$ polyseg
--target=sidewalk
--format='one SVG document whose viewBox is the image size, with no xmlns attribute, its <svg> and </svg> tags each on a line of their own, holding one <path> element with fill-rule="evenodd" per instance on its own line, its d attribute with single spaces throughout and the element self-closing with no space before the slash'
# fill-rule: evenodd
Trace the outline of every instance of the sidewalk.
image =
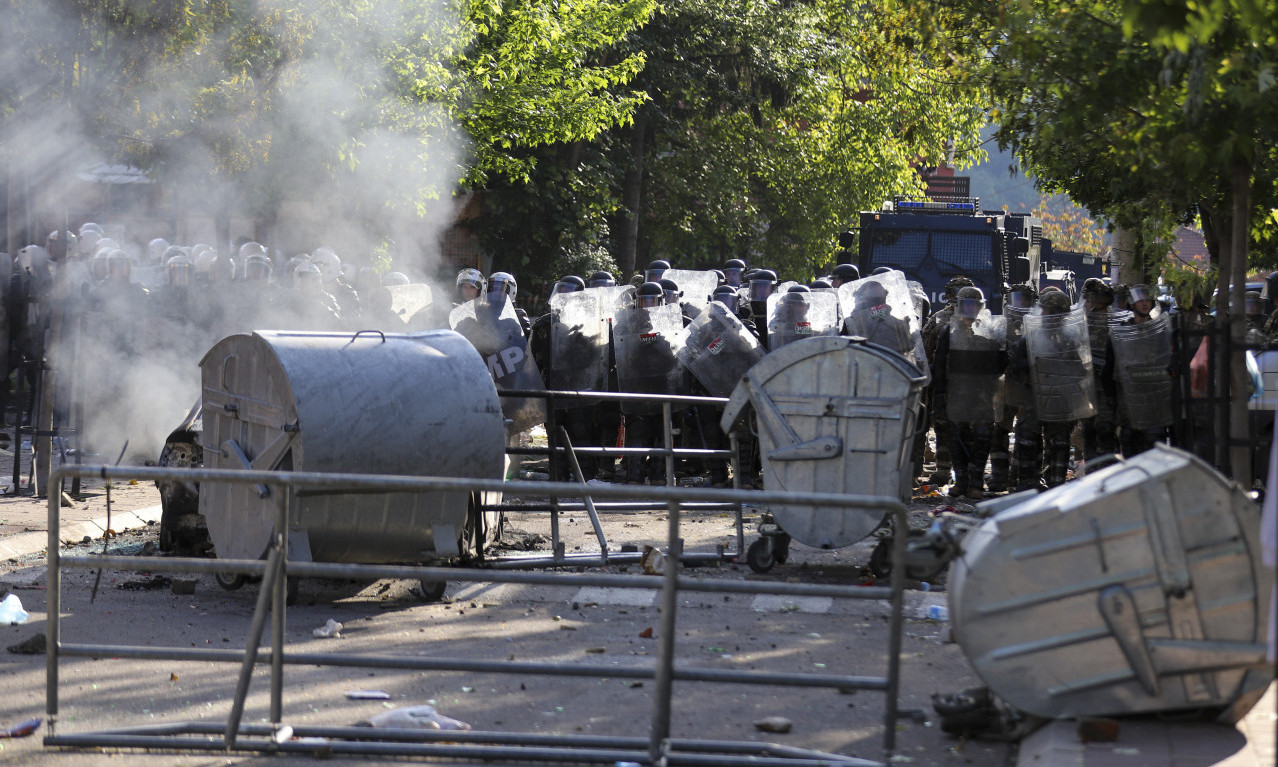
<svg viewBox="0 0 1278 767">
<path fill-rule="evenodd" d="M 1275 767 L 1275 700 L 1278 695 L 1278 684 L 1272 683 L 1264 696 L 1234 728 L 1207 722 L 1179 721 L 1171 716 L 1161 718 L 1152 716 L 1118 720 L 1118 738 L 1113 743 L 1081 742 L 1077 734 L 1077 722 L 1073 720 L 1057 720 L 1039 729 L 1020 742 L 1017 767 Z"/>
<path fill-rule="evenodd" d="M 110 496 L 110 518 L 108 526 L 107 494 L 105 483 L 98 479 L 84 479 L 81 484 L 81 495 L 60 508 L 60 539 L 65 542 L 81 542 L 86 536 L 99 541 L 108 527 L 117 532 L 159 524 L 161 513 L 159 493 L 152 482 L 112 482 Z M 28 467 L 24 465 L 23 482 L 17 495 L 0 495 L 0 562 L 44 552 L 48 543 L 48 500 L 31 496 L 24 483 Z M 12 481 L 12 452 L 0 449 L 0 486 L 9 486 Z"/>
</svg>

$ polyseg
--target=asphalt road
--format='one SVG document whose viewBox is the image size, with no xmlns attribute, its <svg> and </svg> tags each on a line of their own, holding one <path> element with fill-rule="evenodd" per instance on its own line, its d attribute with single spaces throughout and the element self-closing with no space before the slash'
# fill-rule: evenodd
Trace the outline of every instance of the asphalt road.
<svg viewBox="0 0 1278 767">
<path fill-rule="evenodd" d="M 558 586 L 450 581 L 444 601 L 425 604 L 414 581 L 302 581 L 296 604 L 285 611 L 288 653 L 352 654 L 516 664 L 535 661 L 598 669 L 595 676 L 520 672 L 402 670 L 290 664 L 284 667 L 283 723 L 293 727 L 354 725 L 388 710 L 430 704 L 440 712 L 488 733 L 585 735 L 647 739 L 654 706 L 654 681 L 632 677 L 633 669 L 652 668 L 660 639 L 659 580 L 629 563 L 584 572 L 632 575 L 643 589 L 594 588 L 575 584 L 573 572 Z M 697 669 L 870 676 L 885 674 L 888 626 L 886 601 L 682 592 L 674 625 L 677 666 Z M 64 575 L 62 643 L 243 650 L 259 586 L 224 591 L 210 575 L 168 577 L 195 581 L 192 593 L 177 593 L 154 572 L 68 570 Z M 881 692 L 675 681 L 671 720 L 671 737 L 769 742 L 877 760 L 883 758 L 885 696 Z M 226 723 L 240 666 L 230 662 L 72 658 L 59 663 L 57 735 L 180 722 Z M 908 593 L 899 705 L 921 712 L 897 723 L 895 764 L 1013 764 L 1016 748 L 1010 744 L 958 741 L 939 731 L 929 696 L 979 684 L 943 622 L 922 619 L 928 606 L 945 602 L 940 583 L 925 591 L 916 582 Z M 867 564 L 874 540 L 827 552 L 794 543 L 789 561 L 762 576 L 733 561 L 686 570 L 690 577 L 764 584 L 781 582 L 868 583 Z M 0 762 L 17 765 L 180 764 L 251 764 L 279 757 L 218 752 L 128 753 L 46 747 L 47 719 L 33 737 L 0 741 Z M 46 714 L 46 655 L 0 654 L 0 725 L 6 727 Z M 0 647 L 17 645 L 45 631 L 47 579 L 40 555 L 0 563 L 0 582 L 17 594 L 32 617 L 22 626 L 0 626 Z M 612 550 L 665 545 L 665 512 L 610 513 L 601 520 Z M 735 519 L 720 512 L 691 512 L 681 521 L 686 550 L 707 552 L 735 546 Z M 545 514 L 512 514 L 505 541 L 548 551 L 549 526 Z M 254 670 L 243 723 L 269 723 L 268 666 Z M 154 526 L 112 539 L 110 550 L 154 563 Z M 560 525 L 567 552 L 598 549 L 587 518 L 567 514 Z M 779 716 L 792 722 L 788 733 L 762 732 L 756 722 Z M 332 619 L 343 626 L 337 639 L 313 636 Z M 358 690 L 387 693 L 387 701 L 351 698 Z M 102 550 L 101 541 L 70 547 L 68 554 Z M 942 501 L 922 498 L 914 507 L 916 517 Z M 747 543 L 753 539 L 753 512 L 747 520 Z M 298 754 L 296 763 L 325 759 Z"/>
</svg>

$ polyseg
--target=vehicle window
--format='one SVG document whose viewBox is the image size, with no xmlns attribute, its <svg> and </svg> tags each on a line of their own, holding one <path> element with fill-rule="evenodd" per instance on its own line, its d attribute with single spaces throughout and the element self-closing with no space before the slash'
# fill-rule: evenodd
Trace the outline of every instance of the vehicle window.
<svg viewBox="0 0 1278 767">
<path fill-rule="evenodd" d="M 932 237 L 932 256 L 940 272 L 958 274 L 975 274 L 986 273 L 993 270 L 990 234 L 981 233 L 933 232 Z"/>
<path fill-rule="evenodd" d="M 872 250 L 871 267 L 890 266 L 907 272 L 919 268 L 927 252 L 927 232 L 921 231 L 875 229 L 872 236 Z"/>
</svg>

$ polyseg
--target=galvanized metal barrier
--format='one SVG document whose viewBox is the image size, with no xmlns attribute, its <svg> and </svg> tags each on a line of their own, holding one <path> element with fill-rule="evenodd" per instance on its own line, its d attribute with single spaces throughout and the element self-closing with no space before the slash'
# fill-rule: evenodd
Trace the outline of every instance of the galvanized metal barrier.
<svg viewBox="0 0 1278 767">
<path fill-rule="evenodd" d="M 46 746 L 315 754 L 317 745 L 274 738 L 285 724 L 283 664 L 654 679 L 654 703 L 647 736 L 568 736 L 482 731 L 448 732 L 297 725 L 291 728 L 296 737 L 323 738 L 324 753 L 462 758 L 475 761 L 632 762 L 654 765 L 868 766 L 884 763 L 776 744 L 670 738 L 672 692 L 674 681 L 874 690 L 885 693 L 883 750 L 888 757 L 895 749 L 902 619 L 904 567 L 893 567 L 890 588 L 685 578 L 674 565 L 664 568 L 657 658 L 653 668 L 480 661 L 457 658 L 288 652 L 284 641 L 288 577 L 443 579 L 461 581 L 651 589 L 652 578 L 638 576 L 407 566 L 288 562 L 289 496 L 299 488 L 356 491 L 409 492 L 456 490 L 590 495 L 602 499 L 634 499 L 667 504 L 669 561 L 677 563 L 680 550 L 680 510 L 683 502 L 795 502 L 827 507 L 882 509 L 893 514 L 899 530 L 907 525 L 905 505 L 897 499 L 829 494 L 627 486 L 597 486 L 446 478 L 141 467 L 63 466 L 53 472 L 54 483 L 66 477 L 262 484 L 278 488 L 274 540 L 265 561 L 60 555 L 60 498 L 51 493 L 49 503 Z M 888 665 L 883 677 L 714 670 L 675 665 L 675 629 L 679 591 L 891 600 Z M 248 573 L 263 578 L 244 651 L 61 642 L 62 570 L 103 568 L 198 573 Z M 67 734 L 59 717 L 59 673 L 63 657 L 115 658 L 236 663 L 241 668 L 226 724 L 188 722 Z M 270 665 L 269 726 L 242 723 L 251 674 L 258 663 Z M 907 535 L 895 536 L 894 558 L 903 562 Z M 257 649 L 269 618 L 271 629 L 270 652 Z"/>
<path fill-rule="evenodd" d="M 571 475 L 581 487 L 587 484 L 576 456 L 647 456 L 665 458 L 666 487 L 675 487 L 674 461 L 678 458 L 727 458 L 731 464 L 734 488 L 741 488 L 737 433 L 729 433 L 729 449 L 674 448 L 673 405 L 705 406 L 721 408 L 729 401 L 725 398 L 700 396 L 539 390 L 498 390 L 499 397 L 547 399 L 547 447 L 507 447 L 507 455 L 547 456 L 549 478 L 560 476 L 559 463 L 567 460 Z M 563 502 L 559 494 L 542 492 L 547 502 L 522 502 L 481 505 L 481 511 L 550 512 L 551 556 L 512 556 L 495 559 L 485 558 L 481 540 L 475 541 L 478 554 L 487 566 L 502 568 L 535 568 L 568 564 L 584 566 L 613 564 L 638 561 L 642 553 L 609 552 L 599 512 L 659 510 L 664 504 L 657 502 L 640 502 L 596 504 L 590 495 L 575 491 L 572 497 L 583 497 L 580 502 Z M 661 447 L 574 446 L 565 429 L 558 424 L 555 402 L 589 400 L 593 402 L 622 402 L 629 401 L 660 402 L 662 406 L 663 439 Z M 585 511 L 592 525 L 601 549 L 599 553 L 567 554 L 560 538 L 559 519 L 560 511 Z M 726 511 L 734 514 L 736 526 L 736 544 L 733 551 L 683 553 L 684 562 L 735 561 L 745 554 L 743 510 L 740 502 L 706 502 L 684 507 L 707 511 Z"/>
</svg>

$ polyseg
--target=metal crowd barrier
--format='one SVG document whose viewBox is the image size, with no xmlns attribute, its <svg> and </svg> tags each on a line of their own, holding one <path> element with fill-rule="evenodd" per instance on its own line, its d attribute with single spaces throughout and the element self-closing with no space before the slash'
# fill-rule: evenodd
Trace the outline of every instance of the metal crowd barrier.
<svg viewBox="0 0 1278 767">
<path fill-rule="evenodd" d="M 905 567 L 893 567 L 890 587 L 733 581 L 683 577 L 674 565 L 663 568 L 657 657 L 651 668 L 622 669 L 615 666 L 467 660 L 461 658 L 289 652 L 284 637 L 288 577 L 301 576 L 374 579 L 389 578 L 650 589 L 654 578 L 643 576 L 434 567 L 289 562 L 286 544 L 291 493 L 300 488 L 400 492 L 457 490 L 592 496 L 603 499 L 634 499 L 667 504 L 669 563 L 679 562 L 681 505 L 690 502 L 798 503 L 829 507 L 882 509 L 893 514 L 898 531 L 907 529 L 906 506 L 896 498 L 807 493 L 627 486 L 583 486 L 566 483 L 145 467 L 65 466 L 53 470 L 54 483 L 66 477 L 263 484 L 278 487 L 273 541 L 265 561 L 60 555 L 60 497 L 49 494 L 46 746 L 190 751 L 316 754 L 317 744 L 275 737 L 286 724 L 284 664 L 654 679 L 653 709 L 646 737 L 561 735 L 475 731 L 428 731 L 299 725 L 291 728 L 294 736 L 323 740 L 322 753 L 453 758 L 476 761 L 631 762 L 653 765 L 753 765 L 783 767 L 884 765 L 875 761 L 770 743 L 670 738 L 672 693 L 674 681 L 875 690 L 885 693 L 883 745 L 886 759 L 895 751 Z M 887 671 L 882 677 L 717 670 L 675 664 L 675 631 L 679 591 L 891 600 Z M 244 651 L 61 642 L 62 570 L 71 568 L 200 573 L 244 573 L 263 576 Z M 194 721 L 67 733 L 59 716 L 59 674 L 63 657 L 196 661 L 240 664 L 230 711 L 223 725 Z M 252 672 L 257 665 L 269 665 L 269 726 L 242 723 Z M 903 562 L 907 535 L 896 535 L 893 556 Z M 269 617 L 270 651 L 258 650 Z"/>
<path fill-rule="evenodd" d="M 544 390 L 498 390 L 499 397 L 547 399 L 547 447 L 507 447 L 507 455 L 547 456 L 550 480 L 560 476 L 559 462 L 567 460 L 571 475 L 581 487 L 587 484 L 576 456 L 648 456 L 665 458 L 666 487 L 675 487 L 674 461 L 678 458 L 728 458 L 732 468 L 734 488 L 741 489 L 737 433 L 729 433 L 729 449 L 674 448 L 673 405 L 722 407 L 729 401 L 725 398 L 702 396 Z M 582 497 L 581 501 L 563 502 L 559 494 L 542 492 L 547 502 L 525 502 L 482 505 L 480 511 L 548 512 L 550 516 L 551 556 L 513 556 L 486 560 L 486 566 L 504 568 L 544 567 L 564 565 L 597 566 L 638 561 L 642 553 L 609 552 L 599 512 L 648 511 L 664 508 L 660 502 L 636 502 L 597 504 L 590 495 L 577 491 L 571 497 Z M 554 403 L 582 399 L 594 402 L 657 401 L 662 403 L 663 436 L 661 447 L 574 446 L 564 428 L 558 425 Z M 566 554 L 560 538 L 559 517 L 561 511 L 585 511 L 601 548 L 599 554 Z M 745 554 L 743 508 L 740 502 L 706 502 L 697 504 L 683 504 L 685 509 L 728 512 L 734 514 L 736 533 L 735 550 L 683 554 L 683 562 L 735 561 Z M 481 540 L 476 540 L 479 559 L 485 559 Z"/>
</svg>

